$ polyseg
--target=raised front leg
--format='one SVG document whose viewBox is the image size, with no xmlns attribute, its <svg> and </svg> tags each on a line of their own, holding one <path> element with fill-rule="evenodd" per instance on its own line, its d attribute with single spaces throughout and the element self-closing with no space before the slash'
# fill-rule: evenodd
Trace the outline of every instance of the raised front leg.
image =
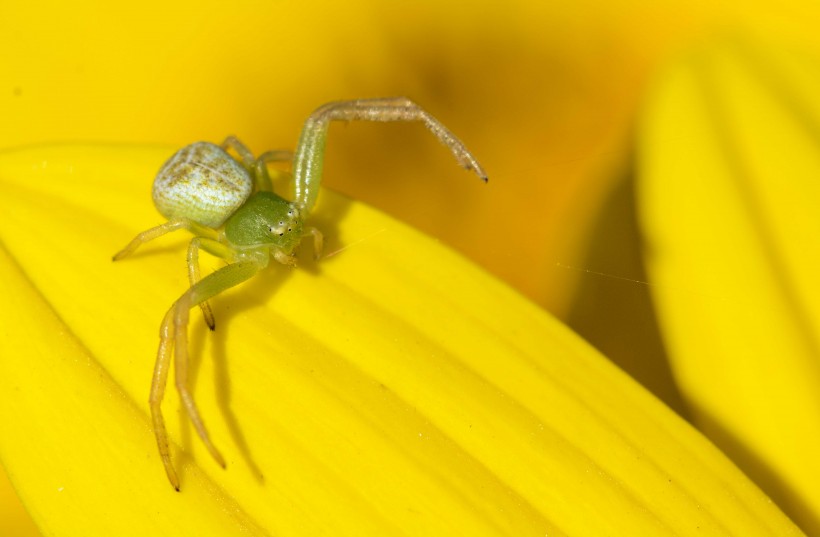
<svg viewBox="0 0 820 537">
<path fill-rule="evenodd" d="M 398 121 L 421 121 L 443 143 L 449 148 L 460 165 L 469 170 L 473 170 L 482 180 L 487 181 L 486 174 L 480 165 L 463 143 L 435 118 L 409 99 L 401 97 L 395 98 L 369 99 L 335 102 L 329 103 L 317 109 L 305 122 L 296 152 L 293 170 L 294 180 L 294 201 L 309 212 L 315 203 L 321 181 L 325 146 L 329 122 L 336 120 L 347 121 L 357 120 L 387 122 Z"/>
</svg>

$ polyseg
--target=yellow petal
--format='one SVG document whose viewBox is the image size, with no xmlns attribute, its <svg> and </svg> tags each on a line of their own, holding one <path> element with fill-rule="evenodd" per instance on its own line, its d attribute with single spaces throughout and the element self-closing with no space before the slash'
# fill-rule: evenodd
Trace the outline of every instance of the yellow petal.
<svg viewBox="0 0 820 537">
<path fill-rule="evenodd" d="M 649 248 L 650 275 L 676 375 L 701 428 L 723 448 L 811 534 L 820 534 L 820 427 L 820 279 L 820 216 L 820 130 L 820 80 L 817 76 L 817 56 L 767 45 L 728 41 L 701 48 L 666 70 L 646 107 L 641 135 L 641 203 Z"/>
<path fill-rule="evenodd" d="M 10 482 L 3 466 L 0 464 L 0 535 L 8 535 L 16 537 L 38 537 L 40 533 L 28 513 L 23 506 Z"/>
<path fill-rule="evenodd" d="M 137 232 L 158 222 L 149 201 L 150 179 L 170 151 L 146 148 L 67 146 L 23 150 L 0 157 L 0 293 L 5 298 L 0 323 L 0 454 L 23 500 L 45 535 L 218 535 L 222 534 L 333 535 L 799 535 L 799 530 L 709 442 L 557 321 L 434 240 L 361 204 L 323 191 L 313 221 L 328 237 L 327 258 L 292 270 L 279 266 L 213 301 L 218 330 L 211 334 L 196 315 L 191 328 L 195 394 L 214 439 L 228 460 L 227 471 L 216 466 L 180 415 L 173 391 L 164 404 L 183 490 L 176 494 L 164 478 L 149 423 L 146 401 L 160 318 L 173 299 L 186 288 L 183 237 L 168 238 L 115 265 L 109 257 Z"/>
</svg>

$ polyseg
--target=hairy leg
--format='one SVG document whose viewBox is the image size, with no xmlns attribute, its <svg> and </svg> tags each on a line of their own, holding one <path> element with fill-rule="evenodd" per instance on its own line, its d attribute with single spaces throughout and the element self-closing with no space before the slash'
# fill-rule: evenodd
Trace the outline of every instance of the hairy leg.
<svg viewBox="0 0 820 537">
<path fill-rule="evenodd" d="M 310 212 L 317 197 L 322 174 L 323 162 L 328 126 L 331 121 L 351 121 L 355 120 L 383 122 L 404 121 L 421 121 L 445 145 L 449 148 L 460 165 L 475 172 L 483 181 L 488 180 L 484 170 L 462 142 L 439 121 L 415 103 L 404 97 L 343 101 L 329 103 L 317 109 L 305 122 L 296 152 L 294 163 L 294 201 Z"/>
</svg>

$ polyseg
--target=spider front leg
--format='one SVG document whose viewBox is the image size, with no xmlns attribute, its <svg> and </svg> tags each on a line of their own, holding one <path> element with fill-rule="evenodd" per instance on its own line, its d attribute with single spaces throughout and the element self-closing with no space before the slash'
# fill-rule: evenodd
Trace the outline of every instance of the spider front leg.
<svg viewBox="0 0 820 537">
<path fill-rule="evenodd" d="M 165 316 L 160 327 L 160 341 L 154 370 L 149 402 L 159 452 L 169 480 L 176 490 L 179 491 L 179 480 L 171 462 L 168 438 L 161 407 L 167 383 L 168 370 L 173 354 L 175 367 L 175 382 L 184 407 L 196 430 L 209 452 L 220 465 L 225 467 L 224 459 L 212 443 L 198 411 L 188 385 L 187 327 L 189 318 L 189 310 L 194 306 L 200 304 L 222 292 L 251 278 L 265 266 L 265 262 L 259 258 L 228 265 L 207 276 L 192 286 L 174 303 Z"/>
<path fill-rule="evenodd" d="M 189 283 L 192 288 L 200 279 L 199 250 L 202 249 L 225 260 L 230 260 L 234 254 L 230 248 L 214 239 L 203 237 L 195 237 L 190 241 L 187 256 L 187 260 L 189 276 Z M 215 321 L 214 316 L 208 301 L 204 301 L 199 304 L 206 322 L 211 331 L 215 330 Z"/>
<path fill-rule="evenodd" d="M 294 201 L 308 212 L 312 209 L 317 197 L 322 174 L 324 153 L 328 128 L 330 121 L 348 121 L 357 120 L 382 122 L 403 121 L 421 121 L 442 143 L 448 147 L 461 166 L 475 172 L 483 181 L 487 182 L 487 176 L 480 164 L 461 141 L 440 122 L 414 102 L 404 97 L 368 99 L 334 102 L 326 104 L 314 111 L 304 124 L 296 152 L 293 169 L 294 181 Z"/>
<path fill-rule="evenodd" d="M 319 260 L 321 256 L 323 249 L 324 245 L 324 241 L 323 234 L 317 228 L 313 227 L 308 227 L 304 229 L 304 233 L 303 238 L 309 235 L 313 237 L 314 253 L 314 260 Z"/>
</svg>

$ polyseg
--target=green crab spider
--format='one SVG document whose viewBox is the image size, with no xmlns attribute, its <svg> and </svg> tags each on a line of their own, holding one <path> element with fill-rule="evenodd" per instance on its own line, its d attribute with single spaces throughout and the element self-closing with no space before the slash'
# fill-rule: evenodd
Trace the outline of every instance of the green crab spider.
<svg viewBox="0 0 820 537">
<path fill-rule="evenodd" d="M 305 122 L 295 154 L 285 151 L 269 151 L 256 158 L 236 137 L 228 137 L 220 146 L 206 142 L 198 142 L 180 149 L 159 170 L 153 185 L 153 201 L 167 222 L 142 232 L 113 257 L 114 262 L 125 258 L 143 244 L 173 231 L 185 229 L 195 234 L 188 247 L 187 260 L 190 288 L 176 300 L 163 318 L 160 328 L 160 341 L 153 373 L 149 402 L 153 425 L 160 456 L 171 485 L 179 492 L 179 480 L 171 460 L 167 433 L 161 408 L 173 356 L 176 386 L 187 414 L 210 454 L 224 468 L 225 460 L 211 441 L 188 386 L 187 328 L 190 308 L 199 305 L 210 330 L 216 327 L 208 299 L 251 278 L 268 265 L 271 257 L 281 264 L 296 265 L 295 250 L 305 237 L 312 237 L 315 259 L 321 256 L 323 240 L 320 230 L 302 225 L 318 197 L 328 126 L 331 121 L 421 121 L 452 153 L 460 165 L 487 181 L 485 172 L 463 143 L 430 114 L 405 97 L 330 102 L 315 110 Z M 293 189 L 292 202 L 273 193 L 267 162 L 292 160 Z M 229 264 L 204 277 L 200 278 L 199 255 L 200 249 L 223 259 Z M 229 148 L 239 155 L 238 160 L 228 153 Z"/>
</svg>

